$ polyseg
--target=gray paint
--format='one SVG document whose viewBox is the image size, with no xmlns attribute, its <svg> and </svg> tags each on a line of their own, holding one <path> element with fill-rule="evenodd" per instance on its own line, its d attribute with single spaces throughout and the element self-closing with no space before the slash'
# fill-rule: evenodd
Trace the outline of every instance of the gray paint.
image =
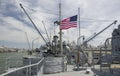
<svg viewBox="0 0 120 76">
<path fill-rule="evenodd" d="M 120 24 L 116 30 L 115 28 L 112 34 L 112 42 L 111 40 L 112 46 L 112 54 L 115 55 L 119 55 L 120 53 L 120 37 L 119 39 L 120 35 Z M 118 38 L 113 38 L 116 37 Z"/>
<path fill-rule="evenodd" d="M 45 62 L 43 70 L 44 75 L 45 74 L 49 74 L 56 73 L 63 72 L 66 66 L 64 63 L 65 61 L 64 57 L 47 57 L 45 61 Z"/>
</svg>

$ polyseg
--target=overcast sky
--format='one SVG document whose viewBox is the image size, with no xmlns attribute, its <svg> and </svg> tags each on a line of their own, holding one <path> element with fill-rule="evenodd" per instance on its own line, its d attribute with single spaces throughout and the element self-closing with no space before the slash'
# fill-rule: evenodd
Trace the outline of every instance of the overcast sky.
<svg viewBox="0 0 120 76">
<path fill-rule="evenodd" d="M 36 25 L 39 29 L 43 36 L 47 39 L 48 39 L 42 23 L 43 20 L 46 27 L 48 32 L 49 32 L 49 37 L 50 35 L 53 36 L 54 34 L 54 28 L 56 32 L 55 34 L 59 36 L 58 34 L 59 28 L 57 25 L 54 27 L 54 21 L 59 20 L 58 15 L 59 10 L 58 8 L 59 0 L 8 0 L 0 0 L 0 45 L 4 45 L 10 47 L 19 47 L 28 48 L 28 44 L 25 32 L 26 32 L 31 46 L 31 44 L 33 40 L 39 37 L 40 38 L 39 39 L 34 41 L 35 44 L 37 44 L 33 47 L 38 47 L 44 43 L 42 39 L 37 32 L 29 20 L 26 16 L 22 9 L 20 8 L 19 3 L 22 3 L 23 6 L 29 14 L 32 19 Z M 95 38 L 89 42 L 89 44 L 98 45 L 104 43 L 105 39 L 112 36 L 111 35 L 112 31 L 118 26 L 120 18 L 120 9 L 119 11 L 120 5 L 120 1 L 118 0 L 61 0 L 62 5 L 61 9 L 62 15 L 62 19 L 78 14 L 78 8 L 80 7 L 80 18 L 81 35 L 84 35 L 86 39 L 93 35 L 93 34 L 98 32 L 110 24 L 115 20 L 118 20 L 117 24 L 112 26 L 108 29 Z M 71 28 L 67 30 L 63 30 L 64 34 L 63 35 L 63 40 L 69 42 L 76 41 L 78 37 L 78 28 Z"/>
</svg>

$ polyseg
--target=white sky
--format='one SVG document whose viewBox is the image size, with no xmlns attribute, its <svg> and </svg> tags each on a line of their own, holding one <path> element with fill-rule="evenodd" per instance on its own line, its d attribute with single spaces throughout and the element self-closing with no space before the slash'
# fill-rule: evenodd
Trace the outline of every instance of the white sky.
<svg viewBox="0 0 120 76">
<path fill-rule="evenodd" d="M 28 46 L 25 34 L 26 31 L 29 38 L 30 43 L 31 45 L 32 41 L 38 37 L 40 36 L 38 34 L 31 23 L 22 10 L 18 4 L 18 3 L 22 3 L 23 5 L 23 6 L 32 18 L 32 19 L 35 23 L 39 29 L 42 33 L 45 38 L 47 39 L 47 37 L 44 28 L 42 24 L 42 21 L 44 21 L 46 27 L 49 34 L 50 36 L 50 32 L 53 37 L 54 33 L 54 21 L 58 20 L 58 12 L 59 12 L 58 8 L 59 0 L 8 0 L 0 0 L 0 45 L 5 45 L 11 47 L 22 47 L 27 48 Z M 81 35 L 83 35 L 87 38 L 86 39 L 93 35 L 93 34 L 98 32 L 110 24 L 115 20 L 119 20 L 117 24 L 112 26 L 108 29 L 102 33 L 94 39 L 88 43 L 94 45 L 99 45 L 100 43 L 104 43 L 105 39 L 111 36 L 112 30 L 116 28 L 119 23 L 120 17 L 120 9 L 119 11 L 120 4 L 120 0 L 61 0 L 62 2 L 62 19 L 65 18 L 78 14 L 78 7 L 80 7 L 80 15 L 81 21 L 80 19 L 81 25 Z M 74 41 L 76 42 L 77 37 L 78 39 L 78 28 L 71 28 L 67 30 L 64 30 L 63 40 L 68 41 Z M 38 47 L 42 44 L 44 43 L 41 37 L 37 40 L 35 42 L 36 45 L 33 47 Z M 58 36 L 59 27 L 57 26 L 55 26 L 56 33 Z"/>
</svg>

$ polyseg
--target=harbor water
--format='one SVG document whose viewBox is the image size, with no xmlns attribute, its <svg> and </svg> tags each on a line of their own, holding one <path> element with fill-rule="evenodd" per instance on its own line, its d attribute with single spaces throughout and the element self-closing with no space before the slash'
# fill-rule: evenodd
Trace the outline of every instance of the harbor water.
<svg viewBox="0 0 120 76">
<path fill-rule="evenodd" d="M 19 67 L 23 65 L 23 56 L 27 55 L 27 53 L 26 52 L 22 53 L 12 52 L 6 52 L 4 53 L 0 53 L 0 74 L 4 73 L 5 72 L 10 68 L 12 68 Z"/>
</svg>

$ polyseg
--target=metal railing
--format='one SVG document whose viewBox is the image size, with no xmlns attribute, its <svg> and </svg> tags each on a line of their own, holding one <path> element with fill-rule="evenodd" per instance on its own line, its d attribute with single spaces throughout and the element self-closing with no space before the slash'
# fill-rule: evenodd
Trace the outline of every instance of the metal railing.
<svg viewBox="0 0 120 76">
<path fill-rule="evenodd" d="M 22 67 L 16 68 L 7 72 L 0 75 L 1 76 L 40 76 L 42 74 L 42 70 L 44 66 L 43 66 L 45 58 L 42 58 L 41 60 L 36 63 L 29 65 L 27 65 Z"/>
</svg>

